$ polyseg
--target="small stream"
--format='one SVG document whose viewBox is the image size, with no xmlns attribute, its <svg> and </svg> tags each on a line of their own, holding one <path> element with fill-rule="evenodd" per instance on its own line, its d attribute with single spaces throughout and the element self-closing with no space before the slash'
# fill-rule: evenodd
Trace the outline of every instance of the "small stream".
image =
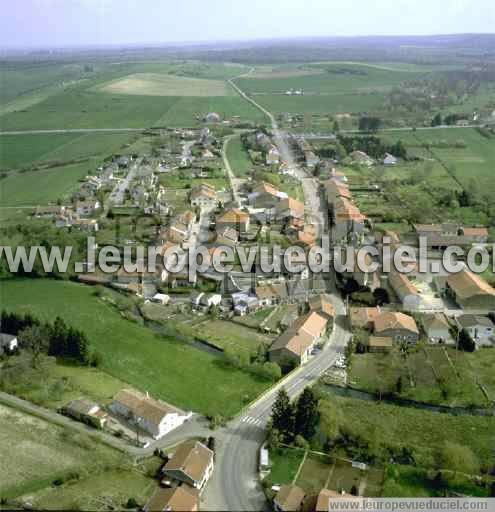
<svg viewBox="0 0 495 512">
<path fill-rule="evenodd" d="M 380 402 L 388 404 L 425 410 L 432 412 L 444 413 L 459 416 L 459 415 L 482 416 L 494 416 L 494 408 L 482 408 L 458 406 L 451 406 L 436 405 L 403 398 L 386 396 L 380 399 L 373 393 L 348 387 L 343 387 L 338 385 L 327 383 L 321 383 L 323 388 L 338 396 L 355 399 L 376 402 Z"/>
</svg>

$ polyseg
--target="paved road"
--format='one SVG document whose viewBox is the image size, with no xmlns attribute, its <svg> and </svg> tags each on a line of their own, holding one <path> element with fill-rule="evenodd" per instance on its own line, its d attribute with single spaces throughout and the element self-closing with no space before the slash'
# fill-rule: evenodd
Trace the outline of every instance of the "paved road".
<svg viewBox="0 0 495 512">
<path fill-rule="evenodd" d="M 125 178 L 124 178 L 116 184 L 109 197 L 109 202 L 114 205 L 122 205 L 125 201 L 125 192 L 135 177 L 137 173 L 138 167 L 141 161 L 140 159 L 139 161 L 133 162 L 130 169 L 127 174 Z"/>
<path fill-rule="evenodd" d="M 219 440 L 218 445 L 216 469 L 205 493 L 203 508 L 210 510 L 242 511 L 267 509 L 267 504 L 258 477 L 258 457 L 259 449 L 265 438 L 265 428 L 270 416 L 273 403 L 281 387 L 285 388 L 292 399 L 302 392 L 305 387 L 314 383 L 335 361 L 338 355 L 342 354 L 350 338 L 350 331 L 346 328 L 345 315 L 345 307 L 336 289 L 333 275 L 328 275 L 328 286 L 337 315 L 334 329 L 322 352 L 315 356 L 306 364 L 297 369 L 263 395 L 240 415 L 217 434 Z M 245 98 L 266 114 L 270 118 L 275 141 L 283 158 L 294 170 L 303 183 L 306 207 L 312 211 L 316 222 L 325 229 L 325 212 L 320 201 L 317 183 L 301 169 L 295 163 L 283 133 L 279 129 L 273 116 L 244 93 L 231 81 L 232 86 Z"/>
</svg>

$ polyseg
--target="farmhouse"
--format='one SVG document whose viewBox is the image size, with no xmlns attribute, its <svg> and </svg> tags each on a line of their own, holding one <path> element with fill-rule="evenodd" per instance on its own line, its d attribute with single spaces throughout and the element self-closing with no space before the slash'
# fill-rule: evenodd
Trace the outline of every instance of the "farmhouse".
<svg viewBox="0 0 495 512">
<path fill-rule="evenodd" d="M 362 214 L 357 206 L 344 197 L 338 197 L 333 204 L 333 215 L 334 219 L 333 234 L 334 240 L 337 241 L 346 238 L 348 235 L 362 233 L 365 228 L 366 217 Z"/>
<path fill-rule="evenodd" d="M 205 207 L 212 208 L 216 206 L 217 202 L 217 194 L 215 188 L 207 184 L 202 184 L 195 186 L 191 191 L 190 198 L 190 202 L 192 206 Z"/>
<path fill-rule="evenodd" d="M 252 193 L 248 195 L 248 199 L 250 204 L 255 208 L 264 208 L 264 209 L 276 207 L 282 199 L 286 199 L 288 197 L 286 193 L 280 191 L 275 187 L 269 183 L 263 182 L 254 188 Z"/>
<path fill-rule="evenodd" d="M 495 289 L 493 288 L 480 277 L 464 268 L 461 272 L 449 276 L 446 281 L 446 295 L 453 299 L 459 306 L 465 309 L 489 311 L 495 310 Z"/>
<path fill-rule="evenodd" d="M 419 331 L 417 326 L 415 320 L 411 317 L 402 313 L 394 312 L 384 312 L 375 318 L 374 325 L 374 334 L 379 337 L 391 337 L 396 342 L 405 341 L 409 343 L 416 343 L 419 338 Z"/>
<path fill-rule="evenodd" d="M 10 334 L 0 333 L 0 355 L 4 353 L 11 353 L 18 348 L 18 341 L 17 337 Z"/>
<path fill-rule="evenodd" d="M 350 309 L 350 314 L 351 324 L 353 328 L 360 328 L 370 330 L 374 329 L 374 323 L 376 319 L 381 313 L 380 307 L 355 307 Z"/>
<path fill-rule="evenodd" d="M 273 501 L 275 511 L 280 512 L 297 512 L 302 510 L 303 503 L 305 496 L 305 492 L 299 487 L 295 485 L 283 485 L 278 492 Z"/>
<path fill-rule="evenodd" d="M 245 233 L 249 230 L 250 220 L 249 214 L 240 210 L 235 208 L 232 208 L 227 210 L 223 213 L 217 216 L 216 220 L 217 230 L 227 227 L 231 227 L 241 233 Z"/>
<path fill-rule="evenodd" d="M 282 199 L 276 207 L 276 217 L 279 219 L 303 219 L 304 217 L 305 207 L 303 203 L 290 197 Z"/>
<path fill-rule="evenodd" d="M 33 211 L 32 215 L 37 218 L 53 218 L 61 215 L 65 212 L 66 208 L 65 206 L 37 206 Z"/>
<path fill-rule="evenodd" d="M 308 359 L 311 351 L 317 342 L 319 342 L 325 333 L 328 321 L 327 318 L 313 311 L 299 318 L 292 327 L 275 340 L 269 350 L 269 357 L 271 361 L 275 361 L 283 364 L 289 361 L 293 361 L 297 364 L 304 364 Z"/>
<path fill-rule="evenodd" d="M 130 389 L 123 389 L 117 393 L 109 407 L 112 412 L 132 422 L 136 422 L 142 430 L 146 431 L 155 439 L 159 439 L 182 424 L 191 417 L 192 413 L 186 413 L 164 402 L 153 399 L 134 390 Z"/>
<path fill-rule="evenodd" d="M 202 490 L 213 472 L 214 464 L 214 452 L 198 441 L 188 441 L 180 445 L 166 464 L 163 469 L 163 475 L 186 484 L 200 491 Z"/>
<path fill-rule="evenodd" d="M 450 327 L 446 317 L 441 312 L 436 314 L 425 314 L 422 319 L 424 331 L 430 342 L 435 343 L 452 343 L 453 341 L 450 332 Z"/>
<path fill-rule="evenodd" d="M 144 512 L 195 512 L 199 510 L 199 502 L 197 492 L 193 489 L 186 486 L 178 486 L 180 487 L 166 488 L 158 488 L 143 508 Z"/>
<path fill-rule="evenodd" d="M 335 317 L 335 309 L 332 304 L 330 296 L 327 294 L 319 294 L 309 299 L 309 306 L 311 311 L 315 311 L 320 315 L 330 319 Z"/>
<path fill-rule="evenodd" d="M 389 275 L 389 284 L 400 300 L 405 310 L 413 311 L 419 309 L 421 302 L 421 298 L 415 286 L 410 281 L 407 276 L 399 272 L 391 272 Z"/>
</svg>

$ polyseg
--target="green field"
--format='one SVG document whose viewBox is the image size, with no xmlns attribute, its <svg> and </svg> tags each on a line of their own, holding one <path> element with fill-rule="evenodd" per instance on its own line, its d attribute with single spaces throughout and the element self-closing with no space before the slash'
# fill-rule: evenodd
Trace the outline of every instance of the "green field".
<svg viewBox="0 0 495 512">
<path fill-rule="evenodd" d="M 231 167 L 232 171 L 235 176 L 240 178 L 245 177 L 247 173 L 253 166 L 253 165 L 247 153 L 244 149 L 241 142 L 240 137 L 236 136 L 229 140 L 227 147 L 227 157 Z"/>
<path fill-rule="evenodd" d="M 291 74 L 290 69 L 282 72 L 276 70 L 264 73 L 258 72 L 258 78 L 244 77 L 237 80 L 238 85 L 264 107 L 275 112 L 308 113 L 328 113 L 363 112 L 376 110 L 384 106 L 386 95 L 392 88 L 416 75 L 420 76 L 424 71 L 413 72 L 395 68 L 384 68 L 353 63 L 322 63 L 304 67 L 304 73 L 294 67 Z M 290 89 L 303 91 L 303 96 L 284 95 Z"/>
<path fill-rule="evenodd" d="M 42 169 L 35 171 L 9 173 L 8 176 L 0 180 L 0 196 L 2 206 L 28 206 L 45 205 L 49 203 L 54 203 L 59 199 L 67 199 L 72 191 L 77 187 L 78 180 L 82 179 L 89 173 L 90 169 L 87 163 L 81 163 L 46 169 Z"/>
<path fill-rule="evenodd" d="M 340 398 L 320 387 L 322 391 L 339 409 L 348 428 L 365 438 L 372 439 L 372 443 L 375 450 L 382 450 L 389 446 L 395 449 L 406 446 L 412 450 L 416 462 L 419 466 L 430 467 L 434 466 L 435 457 L 446 439 L 454 443 L 469 447 L 482 465 L 493 461 L 492 444 L 493 433 L 495 426 L 495 417 L 489 417 L 465 415 L 458 416 L 442 413 L 433 412 L 412 408 L 349 398 Z"/>
<path fill-rule="evenodd" d="M 227 367 L 220 358 L 173 339 L 156 336 L 149 330 L 122 318 L 117 311 L 94 296 L 92 288 L 72 283 L 46 280 L 15 280 L 0 282 L 1 307 L 25 312 L 30 311 L 45 318 L 53 320 L 56 315 L 62 316 L 69 324 L 82 329 L 88 334 L 91 344 L 103 357 L 101 369 L 135 387 L 183 408 L 207 414 L 219 414 L 232 417 L 245 404 L 252 400 L 268 387 L 269 383 L 244 372 Z"/>
<path fill-rule="evenodd" d="M 75 159 L 88 158 L 94 160 L 95 166 L 100 163 L 97 159 L 103 159 L 113 154 L 122 152 L 124 145 L 133 140 L 137 136 L 129 133 L 112 133 L 84 134 L 69 133 L 63 134 L 7 135 L 0 136 L 0 169 L 20 168 L 44 164 L 48 165 L 61 162 L 70 162 Z"/>
<path fill-rule="evenodd" d="M 226 81 L 186 77 L 172 75 L 151 73 L 136 73 L 138 74 L 129 75 L 99 86 L 96 90 L 99 92 L 104 92 L 114 94 L 123 94 L 149 96 L 194 96 L 198 97 L 209 96 L 213 97 L 218 96 L 225 96 L 234 94 L 233 88 L 229 86 Z"/>
<path fill-rule="evenodd" d="M 7 91 L 0 105 L 0 124 L 3 131 L 39 129 L 148 127 L 154 125 L 183 126 L 197 125 L 201 118 L 210 111 L 215 111 L 227 118 L 234 116 L 254 121 L 263 120 L 263 115 L 256 108 L 237 95 L 225 80 L 241 73 L 243 67 L 220 64 L 208 64 L 192 62 L 177 63 L 100 64 L 92 66 L 93 71 L 84 73 L 79 64 L 74 80 L 63 82 L 55 70 L 29 68 L 24 74 L 14 65 L 12 69 L 5 67 L 1 78 L 7 82 Z M 32 89 L 25 89 L 21 78 L 26 74 L 31 74 Z M 144 82 L 131 77 L 148 77 Z M 168 94 L 162 97 L 162 83 Z M 105 89 L 111 92 L 98 92 Z"/>
<path fill-rule="evenodd" d="M 37 418 L 7 407 L 0 404 L 0 458 L 2 462 L 0 469 L 0 495 L 5 497 L 23 494 L 47 487 L 57 478 L 62 478 L 70 472 L 98 474 L 107 464 L 117 464 L 121 457 L 117 452 L 101 445 L 83 434 L 76 434 Z"/>
<path fill-rule="evenodd" d="M 452 406 L 473 406 L 486 407 L 491 405 L 477 384 L 478 380 L 495 397 L 494 381 L 488 369 L 495 363 L 495 352 L 488 350 L 483 350 L 470 354 L 462 352 L 457 353 L 453 348 L 433 347 L 426 347 L 426 349 L 411 352 L 404 358 L 396 349 L 388 354 L 371 353 L 354 355 L 349 379 L 354 387 L 371 392 L 395 393 L 399 376 L 402 382 L 402 389 L 400 396 L 415 400 Z"/>
</svg>

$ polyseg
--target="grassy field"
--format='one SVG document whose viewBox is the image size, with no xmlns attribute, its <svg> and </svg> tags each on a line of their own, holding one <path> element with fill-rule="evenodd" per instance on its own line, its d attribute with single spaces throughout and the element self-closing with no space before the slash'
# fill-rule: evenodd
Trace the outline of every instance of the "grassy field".
<svg viewBox="0 0 495 512">
<path fill-rule="evenodd" d="M 300 465 L 303 459 L 304 453 L 302 450 L 296 450 L 288 448 L 278 448 L 270 451 L 270 460 L 271 468 L 270 479 L 272 483 L 278 485 L 291 484 L 296 476 Z"/>
<path fill-rule="evenodd" d="M 94 296 L 92 288 L 72 283 L 46 280 L 15 280 L 1 282 L 0 287 L 3 308 L 26 312 L 30 311 L 37 315 L 53 320 L 56 315 L 62 316 L 68 323 L 85 330 L 93 347 L 102 355 L 102 370 L 117 378 L 178 406 L 207 414 L 233 415 L 246 403 L 258 396 L 270 384 L 266 381 L 258 379 L 247 373 L 227 367 L 220 358 L 170 338 L 158 337 L 149 330 L 123 319 L 117 311 Z"/>
<path fill-rule="evenodd" d="M 375 443 L 379 446 L 385 447 L 390 446 L 396 447 L 407 446 L 412 450 L 415 460 L 419 466 L 432 467 L 434 463 L 437 451 L 446 439 L 452 442 L 469 447 L 477 457 L 481 464 L 490 463 L 493 457 L 491 440 L 495 426 L 495 418 L 468 415 L 460 416 L 433 412 L 412 408 L 362 400 L 346 398 L 340 398 L 322 389 L 329 399 L 334 402 L 342 414 L 346 424 L 368 434 L 372 435 Z"/>
<path fill-rule="evenodd" d="M 184 96 L 207 97 L 234 95 L 234 89 L 228 85 L 226 81 L 170 75 L 164 75 L 149 73 L 141 73 L 124 77 L 97 87 L 97 91 L 115 94 L 124 94 L 148 96 Z"/>
<path fill-rule="evenodd" d="M 6 497 L 19 495 L 38 490 L 48 486 L 57 478 L 61 478 L 69 472 L 86 472 L 96 474 L 109 464 L 115 464 L 122 458 L 119 454 L 110 449 L 100 445 L 90 438 L 82 434 L 75 434 L 37 418 L 0 405 L 0 458 L 2 462 L 0 469 L 0 495 Z"/>
<path fill-rule="evenodd" d="M 400 396 L 420 401 L 453 406 L 465 405 L 488 406 L 488 401 L 477 384 L 478 380 L 495 396 L 492 377 L 487 370 L 495 363 L 495 352 L 488 350 L 483 350 L 470 354 L 462 352 L 456 353 L 455 349 L 438 347 L 426 347 L 426 349 L 412 352 L 405 358 L 395 350 L 388 354 L 367 353 L 354 355 L 351 369 L 350 380 L 353 386 L 371 392 L 397 392 L 397 382 L 400 376 L 402 383 L 402 389 Z"/>
<path fill-rule="evenodd" d="M 78 181 L 86 176 L 90 170 L 87 162 L 46 169 L 42 169 L 35 171 L 9 173 L 8 176 L 0 180 L 0 195 L 2 206 L 31 206 L 42 205 L 55 202 L 59 199 L 66 199 L 77 186 Z"/>
<path fill-rule="evenodd" d="M 115 153 L 124 153 L 125 145 L 132 141 L 137 136 L 127 133 L 116 133 L 82 134 L 68 133 L 64 134 L 9 135 L 0 136 L 0 169 L 10 169 L 23 168 L 40 165 L 48 165 L 63 162 L 71 163 L 73 160 L 87 158 L 91 160 L 91 165 L 97 166 L 101 164 L 101 160 Z"/>
<path fill-rule="evenodd" d="M 273 340 L 273 338 L 265 335 L 251 328 L 231 322 L 222 320 L 209 320 L 195 326 L 193 330 L 199 338 L 205 339 L 213 345 L 221 349 L 228 347 L 240 347 L 245 348 L 253 352 L 262 344 L 269 345 Z"/>
<path fill-rule="evenodd" d="M 378 109 L 384 106 L 386 93 L 402 82 L 424 73 L 423 71 L 405 71 L 398 67 L 384 69 L 380 67 L 353 63 L 318 63 L 302 69 L 293 68 L 260 71 L 252 77 L 245 77 L 238 79 L 237 84 L 244 90 L 255 97 L 256 101 L 273 112 L 307 113 L 340 113 L 365 112 Z M 301 96 L 285 95 L 285 92 L 292 89 L 304 92 Z"/>
<path fill-rule="evenodd" d="M 253 166 L 253 165 L 247 153 L 244 149 L 241 142 L 240 137 L 235 136 L 228 142 L 227 149 L 227 157 L 229 161 L 232 171 L 236 177 L 240 178 L 245 177 L 247 173 Z"/>
<path fill-rule="evenodd" d="M 125 509 L 129 498 L 135 499 L 139 505 L 144 505 L 156 489 L 157 482 L 145 474 L 145 468 L 139 466 L 135 468 L 109 470 L 100 475 L 86 478 L 61 487 L 48 487 L 36 493 L 23 497 L 23 499 L 33 504 L 37 509 L 48 510 L 60 509 L 67 510 L 108 510 L 110 507 L 117 510 Z"/>
</svg>

